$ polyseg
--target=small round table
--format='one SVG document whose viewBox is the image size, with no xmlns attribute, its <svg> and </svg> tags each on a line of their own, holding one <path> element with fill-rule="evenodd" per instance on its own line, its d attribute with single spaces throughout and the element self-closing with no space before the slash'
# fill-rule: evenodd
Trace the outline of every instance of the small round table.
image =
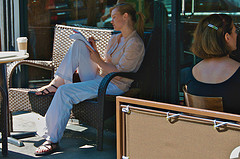
<svg viewBox="0 0 240 159">
<path fill-rule="evenodd" d="M 7 74 L 6 67 L 6 63 L 17 61 L 25 59 L 29 57 L 29 54 L 27 53 L 24 55 L 21 53 L 17 51 L 0 51 L 0 71 L 2 72 L 0 75 L 0 89 L 2 96 L 3 101 L 1 106 L 1 110 L 2 128 L 1 127 L 2 135 L 2 155 L 5 156 L 8 154 L 8 143 L 7 139 L 8 135 L 8 108 L 9 110 L 8 103 L 8 94 L 7 81 L 7 77 L 6 72 Z"/>
</svg>

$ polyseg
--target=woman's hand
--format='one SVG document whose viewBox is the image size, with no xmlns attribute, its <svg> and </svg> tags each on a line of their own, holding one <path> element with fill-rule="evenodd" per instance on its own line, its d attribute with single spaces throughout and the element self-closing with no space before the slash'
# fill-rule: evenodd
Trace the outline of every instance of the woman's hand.
<svg viewBox="0 0 240 159">
<path fill-rule="evenodd" d="M 101 61 L 102 63 L 103 61 L 100 56 L 99 53 L 93 50 L 87 45 L 86 46 L 89 50 L 91 60 L 96 63 L 100 65 Z"/>
<path fill-rule="evenodd" d="M 89 40 L 89 42 L 93 47 L 96 51 L 95 51 L 92 49 L 87 45 L 86 46 L 89 50 L 91 60 L 99 65 L 99 67 L 101 67 L 104 71 L 108 73 L 113 72 L 118 72 L 117 68 L 110 62 L 105 62 L 100 56 L 97 50 L 94 38 L 92 37 L 90 37 Z"/>
<path fill-rule="evenodd" d="M 102 60 L 97 50 L 96 44 L 94 38 L 95 37 L 90 37 L 89 40 L 88 40 L 91 45 L 96 51 L 95 51 L 90 47 L 87 45 L 85 46 L 89 49 L 90 55 L 90 57 L 92 61 L 98 64 L 102 61 Z"/>
<path fill-rule="evenodd" d="M 97 49 L 94 37 L 89 37 L 89 39 L 88 40 L 92 47 L 97 51 Z"/>
</svg>

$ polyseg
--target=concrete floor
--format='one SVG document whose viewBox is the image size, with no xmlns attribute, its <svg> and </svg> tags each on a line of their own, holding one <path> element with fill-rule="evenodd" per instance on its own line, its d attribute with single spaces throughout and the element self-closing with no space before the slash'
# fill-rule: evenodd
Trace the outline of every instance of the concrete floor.
<svg viewBox="0 0 240 159">
<path fill-rule="evenodd" d="M 79 158 L 84 159 L 116 159 L 116 144 L 115 123 L 115 119 L 110 119 L 105 123 L 104 140 L 104 151 L 96 151 L 96 140 L 95 142 L 96 135 L 96 129 L 92 128 L 85 125 L 79 125 L 77 121 L 73 120 L 69 120 L 68 124 L 63 137 L 60 143 L 61 149 L 57 152 L 53 153 L 53 154 L 42 157 L 35 156 L 34 154 L 36 147 L 40 146 L 44 142 L 43 138 L 37 136 L 20 139 L 23 141 L 24 145 L 23 147 L 18 147 L 9 143 L 8 146 L 9 151 L 8 152 L 8 156 L 3 158 L 14 159 L 28 159 L 32 158 L 63 159 L 69 158 L 71 159 L 75 159 Z M 37 129 L 36 125 L 40 123 L 37 121 L 43 117 L 35 113 L 28 113 L 24 112 L 26 113 L 21 113 L 13 116 L 13 123 L 14 135 L 20 132 L 29 131 L 36 131 Z M 0 153 L 0 159 L 4 156 Z M 2 146 L 0 143 L 0 151 Z"/>
</svg>

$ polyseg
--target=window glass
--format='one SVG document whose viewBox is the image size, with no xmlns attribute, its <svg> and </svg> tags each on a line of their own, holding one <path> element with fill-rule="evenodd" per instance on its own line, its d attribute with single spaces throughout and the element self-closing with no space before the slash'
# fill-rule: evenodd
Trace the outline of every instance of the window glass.
<svg viewBox="0 0 240 159">
<path fill-rule="evenodd" d="M 186 66 L 192 65 L 197 63 L 200 59 L 199 59 L 193 55 L 190 49 L 192 43 L 193 37 L 193 33 L 198 23 L 202 18 L 211 14 L 218 13 L 225 13 L 231 15 L 236 25 L 239 25 L 240 19 L 238 18 L 240 14 L 240 1 L 238 0 L 182 0 L 181 17 L 180 22 L 181 20 L 181 26 L 179 31 L 181 35 L 182 47 L 184 50 L 184 55 L 182 56 L 181 63 L 183 65 L 188 65 Z M 167 0 L 163 0 L 163 1 L 166 5 L 168 2 Z M 169 12 L 171 12 L 171 8 L 165 7 L 167 8 Z"/>
<path fill-rule="evenodd" d="M 51 57 L 52 48 L 53 40 L 53 31 L 55 24 L 74 25 L 84 25 L 103 28 L 112 28 L 110 15 L 109 11 L 110 7 L 114 6 L 117 2 L 117 0 L 28 0 L 28 25 L 29 47 L 30 59 L 40 59 L 49 60 Z M 146 20 L 146 29 L 152 28 L 153 24 L 153 0 L 118 0 L 118 2 L 126 2 L 130 3 L 135 7 L 137 11 L 144 13 Z"/>
<path fill-rule="evenodd" d="M 109 11 L 111 7 L 115 5 L 118 2 L 127 2 L 132 4 L 136 9 L 138 11 L 142 12 L 145 16 L 145 26 L 146 30 L 153 28 L 153 4 L 154 0 L 27 0 L 27 4 L 26 8 L 20 8 L 23 12 L 27 7 L 28 17 L 24 24 L 27 23 L 28 28 L 27 33 L 28 39 L 28 51 L 30 56 L 29 59 L 42 60 L 51 60 L 52 56 L 54 29 L 55 25 L 58 24 L 76 26 L 81 26 L 81 25 L 93 27 L 104 28 L 108 28 L 113 29 L 111 23 L 111 19 Z M 49 72 L 40 70 L 36 70 L 33 66 L 28 68 L 29 76 L 29 82 L 23 86 L 31 85 L 31 87 L 39 87 L 48 83 L 51 78 Z M 17 79 L 15 83 L 19 83 Z M 24 72 L 27 72 L 24 67 Z M 41 79 L 38 77 L 41 76 Z"/>
</svg>

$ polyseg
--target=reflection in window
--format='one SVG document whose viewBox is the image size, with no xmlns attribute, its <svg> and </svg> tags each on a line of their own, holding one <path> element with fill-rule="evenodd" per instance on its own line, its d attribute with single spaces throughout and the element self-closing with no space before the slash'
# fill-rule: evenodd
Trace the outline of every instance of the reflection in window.
<svg viewBox="0 0 240 159">
<path fill-rule="evenodd" d="M 139 11 L 143 12 L 146 18 L 146 28 L 152 28 L 153 24 L 153 0 L 28 0 L 28 29 L 29 47 L 30 59 L 38 59 L 47 60 L 51 59 L 52 51 L 53 33 L 55 24 L 72 25 L 84 25 L 96 27 L 107 28 L 112 28 L 111 22 L 111 18 L 109 14 L 109 9 L 118 2 L 126 2 L 130 3 Z"/>
<path fill-rule="evenodd" d="M 28 0 L 26 8 L 19 8 L 23 10 L 27 9 L 28 15 L 26 22 L 28 23 L 28 51 L 30 56 L 29 59 L 46 60 L 51 60 L 52 56 L 53 43 L 54 27 L 57 24 L 77 26 L 81 25 L 85 25 L 93 27 L 109 28 L 113 28 L 111 24 L 111 18 L 109 14 L 109 9 L 113 6 L 118 2 L 126 2 L 130 3 L 135 7 L 137 11 L 143 12 L 146 18 L 146 29 L 151 29 L 153 25 L 153 4 L 154 0 Z M 35 70 L 31 67 L 29 67 L 29 80 L 36 80 L 37 74 L 41 74 L 42 79 L 38 81 L 43 81 L 48 80 L 49 76 L 46 72 L 41 73 L 41 72 Z M 104 16 L 106 16 L 104 20 Z"/>
<path fill-rule="evenodd" d="M 238 17 L 239 17 L 240 13 L 240 1 L 238 0 L 185 0 L 181 1 L 185 3 L 182 4 L 181 12 L 182 10 L 181 17 L 181 22 L 182 28 L 183 30 L 181 32 L 183 36 L 182 37 L 183 46 L 182 46 L 184 50 L 184 59 L 181 64 L 186 64 L 190 65 L 194 64 L 198 61 L 201 59 L 196 58 L 191 52 L 190 48 L 192 43 L 193 37 L 193 33 L 198 23 L 202 18 L 211 14 L 224 13 L 229 14 L 233 17 L 233 21 L 237 24 L 239 24 L 240 20 Z"/>
</svg>

